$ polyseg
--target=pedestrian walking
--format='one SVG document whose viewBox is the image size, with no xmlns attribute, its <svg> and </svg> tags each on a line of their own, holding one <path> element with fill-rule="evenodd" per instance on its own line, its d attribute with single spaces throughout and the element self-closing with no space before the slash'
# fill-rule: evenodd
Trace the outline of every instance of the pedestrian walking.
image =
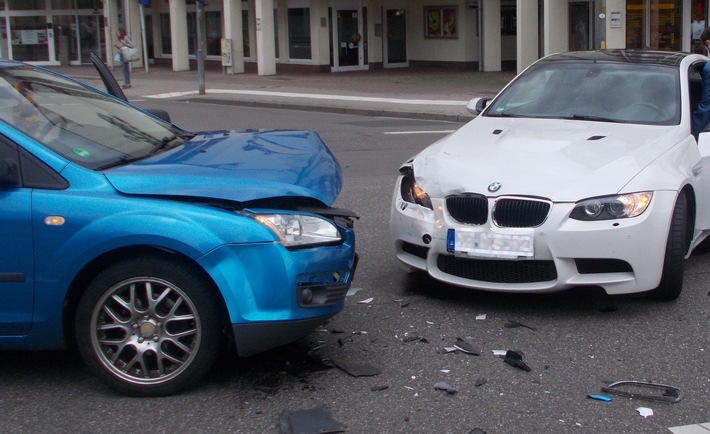
<svg viewBox="0 0 710 434">
<path fill-rule="evenodd" d="M 129 60 L 124 52 L 124 47 L 130 48 L 134 48 L 133 43 L 127 35 L 125 29 L 119 28 L 117 33 L 118 43 L 114 45 L 118 50 L 120 54 L 121 63 L 123 78 L 124 83 L 122 87 L 124 89 L 130 88 L 131 86 L 130 69 Z"/>
</svg>

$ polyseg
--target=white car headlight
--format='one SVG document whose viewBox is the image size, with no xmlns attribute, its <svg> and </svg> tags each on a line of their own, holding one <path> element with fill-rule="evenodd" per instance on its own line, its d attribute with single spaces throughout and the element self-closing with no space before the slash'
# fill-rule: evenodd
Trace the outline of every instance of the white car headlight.
<svg viewBox="0 0 710 434">
<path fill-rule="evenodd" d="M 330 221 L 320 217 L 311 215 L 285 214 L 259 214 L 254 217 L 277 235 L 282 243 L 287 247 L 302 247 L 335 243 L 338 243 L 343 239 L 336 226 Z"/>
<path fill-rule="evenodd" d="M 401 196 L 404 201 L 422 206 L 434 210 L 429 196 L 416 182 L 412 168 L 407 167 L 400 170 L 402 175 L 401 190 Z"/>
<path fill-rule="evenodd" d="M 648 207 L 652 199 L 653 192 L 640 192 L 634 193 L 595 198 L 579 201 L 571 213 L 570 218 L 584 221 L 605 220 L 636 217 L 642 214 Z"/>
</svg>

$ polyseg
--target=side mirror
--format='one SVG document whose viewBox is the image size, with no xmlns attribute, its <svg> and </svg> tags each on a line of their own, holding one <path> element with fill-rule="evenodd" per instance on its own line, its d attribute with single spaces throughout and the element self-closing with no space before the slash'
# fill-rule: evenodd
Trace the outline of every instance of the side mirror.
<svg viewBox="0 0 710 434">
<path fill-rule="evenodd" d="M 17 187 L 20 183 L 20 177 L 19 172 L 18 165 L 16 161 L 10 158 L 0 159 L 0 187 Z"/>
<path fill-rule="evenodd" d="M 479 97 L 471 99 L 467 104 L 466 108 L 468 112 L 474 115 L 478 115 L 486 108 L 488 104 L 491 100 L 491 98 L 483 98 Z"/>
<path fill-rule="evenodd" d="M 169 115 L 167 111 L 160 109 L 144 109 L 146 112 L 151 114 L 169 123 L 171 123 L 170 115 Z"/>
</svg>

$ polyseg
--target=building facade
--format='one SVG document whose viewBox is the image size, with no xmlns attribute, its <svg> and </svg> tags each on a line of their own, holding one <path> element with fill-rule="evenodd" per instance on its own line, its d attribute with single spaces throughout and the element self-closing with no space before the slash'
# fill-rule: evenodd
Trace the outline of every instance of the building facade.
<svg viewBox="0 0 710 434">
<path fill-rule="evenodd" d="M 265 75 L 294 69 L 327 72 L 418 66 L 440 66 L 484 71 L 521 70 L 538 58 L 554 52 L 603 48 L 644 48 L 690 52 L 708 21 L 708 0 L 319 0 L 203 0 L 204 5 L 191 0 L 0 0 L 0 56 L 42 65 L 78 65 L 89 62 L 90 52 L 100 53 L 105 60 L 113 59 L 116 30 L 123 26 L 149 62 L 169 63 L 175 71 L 190 69 L 198 49 L 197 28 L 203 29 L 206 66 L 222 67 L 228 74 L 252 70 Z"/>
</svg>

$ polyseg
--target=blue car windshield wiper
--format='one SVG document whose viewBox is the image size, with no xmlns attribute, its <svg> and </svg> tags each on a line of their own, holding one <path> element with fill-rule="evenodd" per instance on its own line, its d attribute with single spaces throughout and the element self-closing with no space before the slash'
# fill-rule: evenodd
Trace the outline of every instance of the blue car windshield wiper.
<svg viewBox="0 0 710 434">
<path fill-rule="evenodd" d="M 148 155 L 154 155 L 159 152 L 163 150 L 172 148 L 178 146 L 183 143 L 192 139 L 195 135 L 183 134 L 176 134 L 164 137 L 159 144 L 155 145 L 157 146 L 149 152 Z"/>
</svg>

